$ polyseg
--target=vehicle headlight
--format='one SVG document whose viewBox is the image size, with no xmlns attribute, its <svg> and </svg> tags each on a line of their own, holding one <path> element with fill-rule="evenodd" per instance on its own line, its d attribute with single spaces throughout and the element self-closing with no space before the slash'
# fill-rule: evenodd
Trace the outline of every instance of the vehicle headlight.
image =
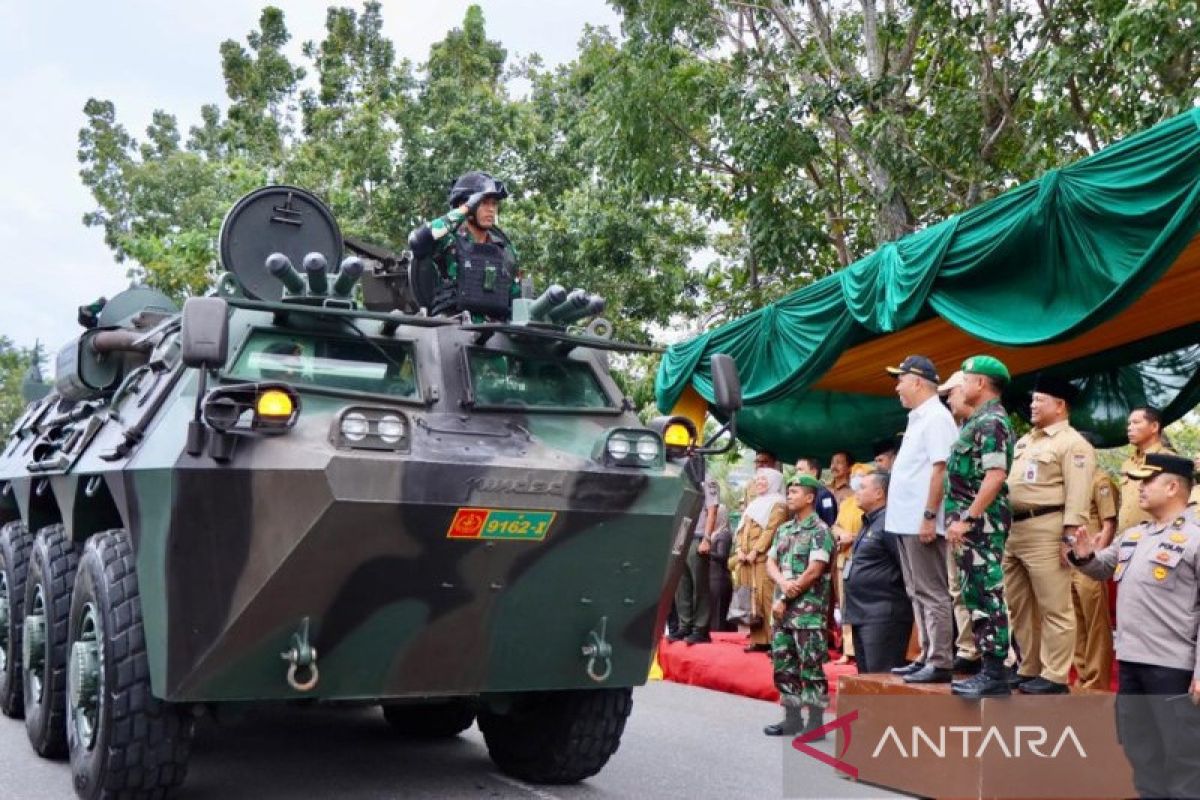
<svg viewBox="0 0 1200 800">
<path fill-rule="evenodd" d="M 618 461 L 623 460 L 628 457 L 631 449 L 629 439 L 619 435 L 614 435 L 608 439 L 607 447 L 609 455 Z"/>
<path fill-rule="evenodd" d="M 369 432 L 369 425 L 365 416 L 358 412 L 352 412 L 345 415 L 342 419 L 340 428 L 342 436 L 348 441 L 355 442 L 363 440 Z"/>
<path fill-rule="evenodd" d="M 637 454 L 639 459 L 646 462 L 652 462 L 657 459 L 659 452 L 659 447 L 657 439 L 652 436 L 643 436 L 638 438 L 637 443 Z"/>
<path fill-rule="evenodd" d="M 379 419 L 376 425 L 376 433 L 383 441 L 392 444 L 400 441 L 404 434 L 405 430 L 404 422 L 397 415 L 385 415 Z"/>
</svg>

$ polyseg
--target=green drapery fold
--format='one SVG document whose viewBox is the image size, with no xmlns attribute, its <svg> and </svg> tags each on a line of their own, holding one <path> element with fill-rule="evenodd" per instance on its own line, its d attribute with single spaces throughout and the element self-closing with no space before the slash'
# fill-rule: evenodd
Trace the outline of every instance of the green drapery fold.
<svg viewBox="0 0 1200 800">
<path fill-rule="evenodd" d="M 974 337 L 1002 346 L 1033 346 L 1073 338 L 1122 312 L 1167 270 L 1200 227 L 1200 108 L 1192 110 L 1065 167 L 1048 173 L 964 213 L 886 245 L 860 261 L 751 314 L 669 348 L 657 371 L 656 402 L 662 412 L 671 409 L 689 382 L 708 401 L 713 398 L 708 359 L 714 353 L 727 353 L 737 361 L 747 407 L 739 424 L 745 441 L 762 446 L 781 438 L 782 429 L 803 433 L 786 415 L 803 412 L 813 417 L 800 427 L 824 430 L 851 422 L 866 428 L 852 437 L 859 446 L 893 427 L 895 415 L 875 407 L 879 399 L 835 394 L 806 392 L 851 345 L 901 329 L 934 313 Z M 826 451 L 827 434 L 808 439 L 814 452 Z M 1110 369 L 1132 365 L 1111 359 L 1105 366 Z"/>
</svg>

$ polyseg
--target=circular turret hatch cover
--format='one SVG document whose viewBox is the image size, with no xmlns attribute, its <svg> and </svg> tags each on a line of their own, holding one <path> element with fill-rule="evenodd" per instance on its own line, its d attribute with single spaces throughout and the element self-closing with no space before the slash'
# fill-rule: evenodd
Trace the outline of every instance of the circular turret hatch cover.
<svg viewBox="0 0 1200 800">
<path fill-rule="evenodd" d="M 311 193 L 295 187 L 281 185 L 265 187 L 246 195 L 233 206 L 222 223 L 219 236 L 219 251 L 222 267 L 236 276 L 248 298 L 278 302 L 282 298 L 283 285 L 266 271 L 265 262 L 269 255 L 278 252 L 288 256 L 296 270 L 303 274 L 303 259 L 309 253 L 318 252 L 326 257 L 331 272 L 337 269 L 343 253 L 343 239 L 337 224 L 328 208 Z"/>
</svg>

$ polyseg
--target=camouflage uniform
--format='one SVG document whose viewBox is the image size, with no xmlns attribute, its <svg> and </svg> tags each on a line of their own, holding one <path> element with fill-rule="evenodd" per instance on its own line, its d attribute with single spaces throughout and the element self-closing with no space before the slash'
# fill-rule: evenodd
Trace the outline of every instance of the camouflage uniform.
<svg viewBox="0 0 1200 800">
<path fill-rule="evenodd" d="M 787 607 L 782 619 L 775 622 L 771 648 L 775 685 L 780 690 L 782 704 L 786 706 L 816 706 L 824 709 L 828 700 L 828 689 L 822 666 L 828 659 L 828 645 L 826 635 L 826 620 L 831 597 L 830 561 L 836 550 L 836 543 L 830 529 L 814 512 L 801 521 L 789 520 L 779 527 L 770 554 L 787 580 L 802 575 L 812 560 L 825 561 L 826 569 L 806 592 L 789 601 L 777 587 L 774 599 L 786 601 Z"/>
<path fill-rule="evenodd" d="M 1010 638 L 1008 616 L 1003 589 L 1002 558 L 1012 519 L 1006 482 L 996 498 L 984 511 L 982 520 L 967 533 L 965 543 L 956 549 L 955 557 L 963 578 L 963 600 L 972 617 L 976 645 L 981 655 L 992 655 L 1001 659 L 1007 656 Z M 1005 410 L 998 400 L 992 399 L 980 406 L 963 425 L 946 468 L 945 514 L 947 518 L 957 519 L 965 515 L 980 489 L 986 470 L 1002 468 L 1007 476 L 1013 459 L 1015 437 Z"/>
<path fill-rule="evenodd" d="M 470 235 L 464 231 L 460 231 L 466 219 L 466 215 L 460 209 L 456 208 L 428 223 L 434 242 L 433 259 L 445 277 L 452 281 L 457 281 L 458 266 L 455 245 L 459 235 Z M 487 231 L 488 242 L 505 247 L 514 263 L 518 262 L 516 250 L 506 236 L 493 229 Z M 520 296 L 520 273 L 518 269 L 517 277 L 512 283 L 511 294 L 514 299 Z"/>
</svg>

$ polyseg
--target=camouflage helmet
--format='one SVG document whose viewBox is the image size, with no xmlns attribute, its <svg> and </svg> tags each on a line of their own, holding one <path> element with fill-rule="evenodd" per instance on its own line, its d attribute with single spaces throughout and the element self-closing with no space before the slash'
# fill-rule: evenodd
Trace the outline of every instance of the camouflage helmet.
<svg viewBox="0 0 1200 800">
<path fill-rule="evenodd" d="M 479 171 L 470 171 L 458 177 L 450 189 L 448 196 L 449 207 L 453 209 L 462 205 L 474 194 L 482 192 L 487 196 L 492 196 L 502 200 L 508 197 L 508 192 L 503 182 L 497 180 L 490 174 Z"/>
</svg>

